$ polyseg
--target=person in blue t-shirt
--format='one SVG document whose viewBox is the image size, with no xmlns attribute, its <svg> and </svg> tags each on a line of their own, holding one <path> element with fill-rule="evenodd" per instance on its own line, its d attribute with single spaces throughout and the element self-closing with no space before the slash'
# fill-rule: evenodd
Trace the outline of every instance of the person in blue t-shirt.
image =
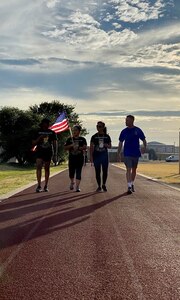
<svg viewBox="0 0 180 300">
<path fill-rule="evenodd" d="M 130 115 L 129 114 L 126 118 L 126 125 L 127 127 L 121 131 L 119 138 L 118 155 L 118 159 L 120 160 L 121 151 L 124 143 L 123 155 L 124 153 L 124 161 L 126 168 L 126 175 L 128 187 L 128 194 L 130 194 L 135 191 L 134 188 L 134 183 L 136 175 L 136 170 L 138 165 L 139 157 L 141 156 L 141 152 L 145 154 L 147 144 L 145 136 L 142 130 L 134 125 L 134 120 L 135 120 L 134 116 Z M 143 147 L 140 151 L 140 142 L 139 144 L 140 139 L 143 143 Z"/>
</svg>

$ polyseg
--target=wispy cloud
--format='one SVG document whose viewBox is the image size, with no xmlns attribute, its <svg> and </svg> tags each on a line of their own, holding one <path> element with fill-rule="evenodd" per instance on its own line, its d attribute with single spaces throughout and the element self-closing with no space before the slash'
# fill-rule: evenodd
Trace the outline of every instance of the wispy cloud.
<svg viewBox="0 0 180 300">
<path fill-rule="evenodd" d="M 179 5 L 176 0 L 82 0 L 40 0 L 36 1 L 16 0 L 0 0 L 0 23 L 1 27 L 0 38 L 1 42 L 0 49 L 0 105 L 17 103 L 17 105 L 22 106 L 46 99 L 63 99 L 72 104 L 77 103 L 78 111 L 88 118 L 83 112 L 92 112 L 92 107 L 96 107 L 97 114 L 93 118 L 98 117 L 98 111 L 102 112 L 102 106 L 107 114 L 101 117 L 107 117 L 114 131 L 115 122 L 108 113 L 108 109 L 115 119 L 116 113 L 111 109 L 119 107 L 126 111 L 139 112 L 138 116 L 146 121 L 159 116 L 153 115 L 140 115 L 140 112 L 150 114 L 156 111 L 161 116 L 174 108 L 179 108 L 180 48 L 180 26 L 178 9 Z M 92 124 L 89 120 L 88 126 Z"/>
<path fill-rule="evenodd" d="M 151 4 L 151 1 L 137 0 L 110 0 L 109 3 L 112 3 L 115 9 L 115 14 L 119 19 L 121 21 L 125 22 L 136 23 L 141 21 L 145 22 L 145 21 L 157 19 L 163 17 L 164 13 L 165 7 L 171 3 L 170 1 L 166 1 L 166 4 L 164 0 L 159 0 L 153 1 Z"/>
</svg>

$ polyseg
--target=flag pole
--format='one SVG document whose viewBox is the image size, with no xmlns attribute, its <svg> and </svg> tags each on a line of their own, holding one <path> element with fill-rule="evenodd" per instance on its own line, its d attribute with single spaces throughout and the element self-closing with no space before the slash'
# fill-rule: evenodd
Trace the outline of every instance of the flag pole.
<svg viewBox="0 0 180 300">
<path fill-rule="evenodd" d="M 72 131 L 70 124 L 68 116 L 66 110 L 63 110 L 64 113 L 66 117 L 68 124 L 70 135 L 72 141 L 74 144 Z"/>
</svg>

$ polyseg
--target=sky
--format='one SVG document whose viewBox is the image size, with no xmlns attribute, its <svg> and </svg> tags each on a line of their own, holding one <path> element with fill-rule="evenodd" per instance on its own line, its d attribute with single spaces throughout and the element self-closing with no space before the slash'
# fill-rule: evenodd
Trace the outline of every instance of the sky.
<svg viewBox="0 0 180 300">
<path fill-rule="evenodd" d="M 87 141 L 96 131 L 96 122 L 101 120 L 105 122 L 114 146 L 118 144 L 119 133 L 125 126 L 125 116 L 130 113 L 135 115 L 135 125 L 143 129 L 148 141 L 156 141 L 168 144 L 178 145 L 178 134 L 180 126 L 180 10 L 180 0 L 39 0 L 0 0 L 0 107 L 11 106 L 26 109 L 32 105 L 47 101 L 58 100 L 63 103 L 75 105 L 75 109 L 88 131 Z"/>
</svg>

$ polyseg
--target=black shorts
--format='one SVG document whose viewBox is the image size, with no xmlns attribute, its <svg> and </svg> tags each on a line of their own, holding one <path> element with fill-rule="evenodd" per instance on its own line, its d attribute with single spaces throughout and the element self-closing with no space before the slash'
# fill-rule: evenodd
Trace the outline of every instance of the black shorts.
<svg viewBox="0 0 180 300">
<path fill-rule="evenodd" d="M 48 151 L 45 152 L 41 151 L 37 151 L 36 155 L 36 159 L 41 159 L 45 162 L 47 162 L 51 161 L 52 157 L 52 152 L 46 152 Z"/>
<path fill-rule="evenodd" d="M 75 175 L 76 179 L 81 180 L 81 176 L 82 168 L 84 163 L 84 159 L 83 156 L 70 156 L 69 159 L 69 176 L 70 178 L 74 178 Z"/>
</svg>

